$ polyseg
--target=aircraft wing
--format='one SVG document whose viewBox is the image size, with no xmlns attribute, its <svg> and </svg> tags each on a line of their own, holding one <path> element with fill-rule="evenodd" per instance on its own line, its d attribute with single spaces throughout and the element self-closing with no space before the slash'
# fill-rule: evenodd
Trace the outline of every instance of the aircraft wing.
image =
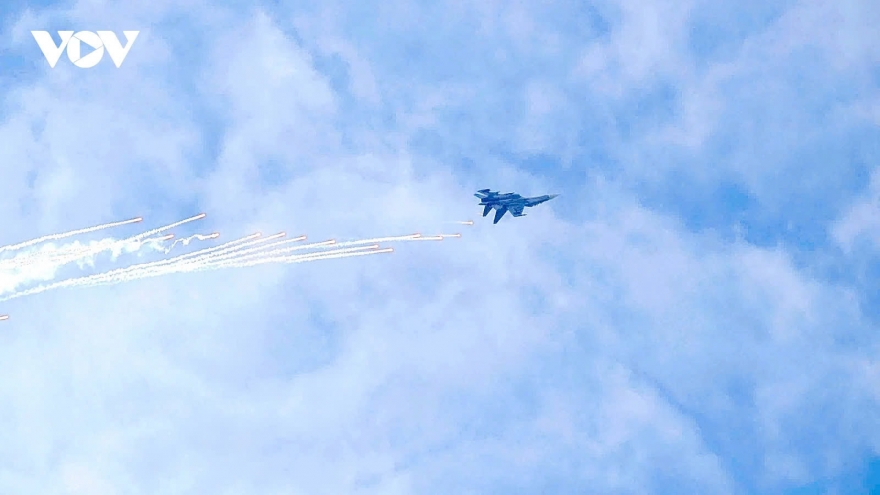
<svg viewBox="0 0 880 495">
<path fill-rule="evenodd" d="M 497 195 L 497 193 L 493 193 L 490 189 L 482 189 L 477 191 L 474 195 L 476 197 L 482 199 L 488 198 Z"/>
<path fill-rule="evenodd" d="M 522 204 L 515 204 L 508 207 L 511 212 L 514 217 L 524 216 L 524 205 Z"/>
</svg>

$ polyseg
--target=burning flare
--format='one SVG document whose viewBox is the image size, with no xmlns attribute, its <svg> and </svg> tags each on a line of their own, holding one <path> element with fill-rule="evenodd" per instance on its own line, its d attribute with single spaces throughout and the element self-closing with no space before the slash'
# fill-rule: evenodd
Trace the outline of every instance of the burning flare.
<svg viewBox="0 0 880 495">
<path fill-rule="evenodd" d="M 55 280 L 57 269 L 70 263 L 93 266 L 95 256 L 107 252 L 112 253 L 114 262 L 121 254 L 137 252 L 146 246 L 166 255 L 179 245 L 189 246 L 192 241 L 207 241 L 219 238 L 220 233 L 196 234 L 167 243 L 176 237 L 167 231 L 206 217 L 205 212 L 192 217 L 120 240 L 110 238 L 85 244 L 77 241 L 61 246 L 50 245 L 49 242 L 140 222 L 142 217 L 42 237 L 16 244 L 0 247 L 0 252 L 21 252 L 10 258 L 0 259 L 0 293 L 12 292 L 0 298 L 0 302 L 26 297 L 61 288 L 113 285 L 125 282 L 177 273 L 188 273 L 228 268 L 242 268 L 266 264 L 288 264 L 373 255 L 394 252 L 392 247 L 383 248 L 380 243 L 419 241 L 441 241 L 447 238 L 459 238 L 462 234 L 443 234 L 425 237 L 418 233 L 398 236 L 388 236 L 340 242 L 333 239 L 310 243 L 293 245 L 307 239 L 306 235 L 285 239 L 287 233 L 281 232 L 265 237 L 260 233 L 255 233 L 218 245 L 160 260 L 133 264 L 84 276 Z M 34 280 L 46 283 L 17 291 L 17 285 L 33 285 Z M 9 315 L 1 315 L 0 321 L 9 319 Z"/>
</svg>

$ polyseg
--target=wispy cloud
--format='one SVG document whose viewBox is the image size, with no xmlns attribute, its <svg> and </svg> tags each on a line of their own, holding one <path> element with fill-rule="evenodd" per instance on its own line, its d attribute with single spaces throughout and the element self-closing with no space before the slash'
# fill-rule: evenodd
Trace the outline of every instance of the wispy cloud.
<svg viewBox="0 0 880 495">
<path fill-rule="evenodd" d="M 12 493 L 466 493 L 470 492 L 779 493 L 799 488 L 857 490 L 867 461 L 880 453 L 877 376 L 880 342 L 871 268 L 876 261 L 876 123 L 879 10 L 868 1 L 748 3 L 664 2 L 535 3 L 398 1 L 382 3 L 239 6 L 154 2 L 112 8 L 88 2 L 6 13 L 7 54 L 22 75 L 3 79 L 0 161 L 0 244 L 135 215 L 171 222 L 198 208 L 226 238 L 283 229 L 336 240 L 446 228 L 450 221 L 475 219 L 456 242 L 403 246 L 391 256 L 170 277 L 11 300 L 0 343 L 0 489 Z M 29 34 L 30 29 L 142 29 L 121 70 L 108 63 L 85 71 L 61 62 L 50 71 Z M 533 194 L 564 193 L 559 199 L 495 226 L 481 220 L 471 192 L 484 186 Z"/>
</svg>

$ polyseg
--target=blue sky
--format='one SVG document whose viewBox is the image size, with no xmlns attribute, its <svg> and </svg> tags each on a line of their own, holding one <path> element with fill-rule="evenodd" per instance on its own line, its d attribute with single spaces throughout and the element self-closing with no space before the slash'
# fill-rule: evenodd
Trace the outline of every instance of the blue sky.
<svg viewBox="0 0 880 495">
<path fill-rule="evenodd" d="M 556 2 L 287 2 L 157 2 L 14 3 L 3 12 L 0 52 L 0 244 L 139 215 L 155 226 L 206 210 L 206 229 L 230 238 L 257 230 L 343 238 L 459 228 L 448 221 L 477 219 L 456 241 L 400 247 L 392 256 L 173 276 L 79 291 L 57 291 L 4 303 L 0 347 L 0 492 L 53 494 L 170 493 L 361 493 L 868 494 L 880 478 L 880 36 L 880 7 L 870 0 L 757 2 L 644 1 Z M 50 70 L 29 30 L 141 30 L 121 69 L 106 60 L 92 70 L 77 69 L 64 58 Z M 482 187 L 561 196 L 518 219 L 482 219 L 472 191 Z"/>
</svg>

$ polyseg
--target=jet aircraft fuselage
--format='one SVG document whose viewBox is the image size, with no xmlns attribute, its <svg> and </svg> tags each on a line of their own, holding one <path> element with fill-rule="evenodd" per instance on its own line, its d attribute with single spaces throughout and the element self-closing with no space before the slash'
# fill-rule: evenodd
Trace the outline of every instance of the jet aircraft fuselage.
<svg viewBox="0 0 880 495">
<path fill-rule="evenodd" d="M 526 216 L 523 210 L 527 207 L 532 207 L 550 200 L 558 196 L 557 194 L 546 195 L 533 197 L 524 197 L 516 193 L 501 193 L 487 189 L 483 189 L 476 192 L 475 196 L 481 200 L 479 205 L 484 206 L 483 217 L 486 217 L 492 209 L 497 210 L 492 224 L 497 224 L 509 210 L 514 217 Z"/>
</svg>

